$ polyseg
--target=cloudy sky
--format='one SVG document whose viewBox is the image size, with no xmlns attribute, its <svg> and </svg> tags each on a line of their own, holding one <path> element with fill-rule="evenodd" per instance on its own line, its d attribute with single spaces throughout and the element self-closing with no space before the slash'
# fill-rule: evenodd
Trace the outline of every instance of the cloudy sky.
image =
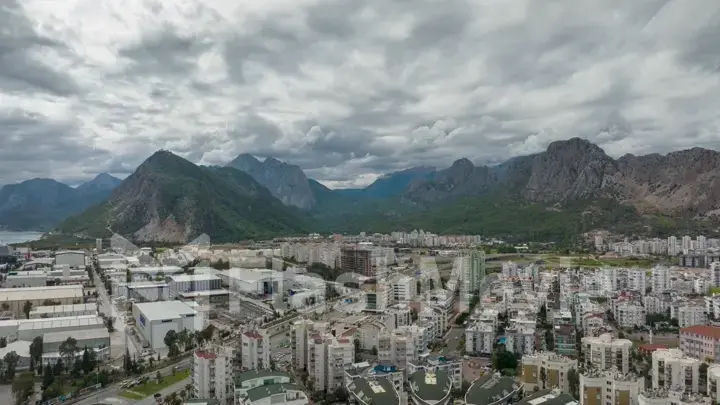
<svg viewBox="0 0 720 405">
<path fill-rule="evenodd" d="M 165 148 L 201 164 L 224 164 L 240 153 L 275 157 L 301 166 L 310 176 L 336 188 L 368 183 L 378 174 L 415 165 L 447 166 L 464 156 L 478 164 L 499 162 L 509 157 L 541 151 L 552 141 L 581 135 L 599 144 L 612 156 L 661 152 L 697 146 L 720 149 L 720 1 L 710 0 L 172 0 L 2 0 L 0 12 L 0 185 L 36 177 L 51 177 L 73 183 L 105 171 L 123 177 L 157 149 Z"/>
</svg>

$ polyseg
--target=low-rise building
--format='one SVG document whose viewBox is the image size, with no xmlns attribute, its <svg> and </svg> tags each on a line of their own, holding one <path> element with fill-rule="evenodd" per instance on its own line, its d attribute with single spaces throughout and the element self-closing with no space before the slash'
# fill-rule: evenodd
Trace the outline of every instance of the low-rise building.
<svg viewBox="0 0 720 405">
<path fill-rule="evenodd" d="M 351 405 L 400 405 L 400 394 L 395 388 L 393 384 L 387 379 L 382 377 L 370 378 L 361 377 L 354 380 L 347 386 L 349 397 L 349 401 Z"/>
<path fill-rule="evenodd" d="M 446 371 L 430 371 L 420 370 L 413 373 L 408 376 L 408 384 L 411 402 L 415 405 L 446 405 L 452 401 L 451 393 L 453 390 L 453 383 Z"/>
<path fill-rule="evenodd" d="M 522 356 L 521 373 L 521 380 L 524 386 L 525 392 L 532 392 L 536 387 L 541 390 L 552 389 L 558 389 L 562 392 L 569 393 L 570 391 L 568 375 L 569 371 L 577 367 L 577 361 L 568 357 L 558 355 L 553 352 L 541 352 Z"/>
<path fill-rule="evenodd" d="M 480 377 L 472 383 L 465 396 L 465 401 L 467 405 L 497 405 L 508 404 L 514 402 L 518 399 L 522 387 L 521 383 L 509 377 L 503 377 L 498 374 L 494 374 Z"/>
<path fill-rule="evenodd" d="M 615 372 L 599 370 L 591 368 L 580 374 L 580 383 L 579 392 L 581 405 L 598 405 L 602 404 L 623 405 L 636 405 L 636 399 L 644 388 L 644 379 L 632 373 L 624 374 Z"/>
<path fill-rule="evenodd" d="M 680 348 L 686 356 L 702 360 L 709 358 L 713 361 L 720 361 L 720 327 L 714 326 L 696 325 L 680 329 Z"/>
<path fill-rule="evenodd" d="M 681 350 L 677 349 L 657 349 L 652 354 L 652 384 L 654 389 L 679 389 L 686 392 L 695 393 L 699 393 L 700 375 L 700 370 L 701 360 L 685 356 Z"/>
<path fill-rule="evenodd" d="M 234 381 L 234 394 L 235 398 L 234 405 L 308 405 L 309 399 L 303 389 L 293 382 L 289 374 L 281 371 L 259 370 L 254 370 L 241 373 L 235 376 Z"/>
<path fill-rule="evenodd" d="M 711 402 L 711 398 L 698 394 L 688 393 L 678 390 L 670 390 L 665 389 L 661 390 L 648 390 L 638 396 L 638 405 L 711 405 L 716 402 Z"/>
</svg>

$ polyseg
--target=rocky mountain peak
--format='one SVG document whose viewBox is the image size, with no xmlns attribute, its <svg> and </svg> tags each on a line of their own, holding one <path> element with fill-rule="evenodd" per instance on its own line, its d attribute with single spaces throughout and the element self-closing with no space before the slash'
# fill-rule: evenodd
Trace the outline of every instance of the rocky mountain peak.
<svg viewBox="0 0 720 405">
<path fill-rule="evenodd" d="M 285 204 L 295 206 L 299 208 L 308 209 L 313 207 L 315 203 L 315 199 L 307 178 L 302 170 L 299 166 L 294 165 L 283 162 L 273 157 L 268 157 L 261 162 L 251 155 L 246 154 L 242 154 L 225 166 L 232 167 L 245 172 L 251 176 L 259 183 L 268 189 L 275 197 L 279 199 Z"/>
</svg>

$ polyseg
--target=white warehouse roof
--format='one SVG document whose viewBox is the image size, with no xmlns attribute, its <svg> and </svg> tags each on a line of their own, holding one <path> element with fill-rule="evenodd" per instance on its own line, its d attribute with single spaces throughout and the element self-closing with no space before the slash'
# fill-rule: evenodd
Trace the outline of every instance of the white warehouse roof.
<svg viewBox="0 0 720 405">
<path fill-rule="evenodd" d="M 255 282 L 275 278 L 280 279 L 284 278 L 281 272 L 277 272 L 273 270 L 267 269 L 255 269 L 235 268 L 231 268 L 226 272 L 228 277 L 245 282 Z"/>
<path fill-rule="evenodd" d="M 47 318 L 24 320 L 19 320 L 19 331 L 48 329 L 59 328 L 82 327 L 95 325 L 100 326 L 104 326 L 104 322 L 101 317 L 94 315 L 88 315 L 84 316 L 61 317 L 55 318 Z"/>
<path fill-rule="evenodd" d="M 66 341 L 70 336 L 77 340 L 100 339 L 109 339 L 110 335 L 106 327 L 102 327 L 100 328 L 96 328 L 83 330 L 63 331 L 51 332 L 43 334 L 43 343 L 60 343 Z"/>
<path fill-rule="evenodd" d="M 197 314 L 197 312 L 191 305 L 199 305 L 192 301 L 186 302 L 174 300 L 172 301 L 164 301 L 141 303 L 134 304 L 145 317 L 149 321 L 170 319 L 180 317 L 191 314 Z"/>
<path fill-rule="evenodd" d="M 221 280 L 219 277 L 213 274 L 204 273 L 202 274 L 196 274 L 192 275 L 188 274 L 179 274 L 171 276 L 171 280 L 175 282 L 185 282 L 200 281 Z"/>
<path fill-rule="evenodd" d="M 36 314 L 64 313 L 82 312 L 89 311 L 96 311 L 98 304 L 90 303 L 88 304 L 73 304 L 63 305 L 45 306 L 41 306 L 33 307 L 30 313 L 31 315 Z"/>
<path fill-rule="evenodd" d="M 19 288 L 6 288 L 0 289 L 0 302 L 7 301 L 34 300 L 74 298 L 84 298 L 83 285 L 64 285 L 62 286 L 31 287 Z"/>
<path fill-rule="evenodd" d="M 146 273 L 150 274 L 163 273 L 167 275 L 177 274 L 179 273 L 183 273 L 183 268 L 176 266 L 153 266 L 151 267 L 136 267 L 127 269 L 132 273 Z"/>
</svg>

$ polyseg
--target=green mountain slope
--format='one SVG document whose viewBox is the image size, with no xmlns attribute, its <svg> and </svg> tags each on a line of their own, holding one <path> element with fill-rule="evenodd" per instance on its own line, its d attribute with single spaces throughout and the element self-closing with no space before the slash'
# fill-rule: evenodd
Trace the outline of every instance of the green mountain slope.
<svg viewBox="0 0 720 405">
<path fill-rule="evenodd" d="M 307 218 L 294 209 L 286 207 L 266 189 L 248 175 L 236 169 L 200 167 L 167 151 L 159 151 L 149 158 L 115 190 L 107 201 L 67 220 L 57 227 L 59 232 L 93 236 L 105 236 L 114 232 L 136 241 L 186 242 L 204 233 L 208 234 L 213 242 L 225 242 L 292 234 L 307 233 Z"/>
</svg>

